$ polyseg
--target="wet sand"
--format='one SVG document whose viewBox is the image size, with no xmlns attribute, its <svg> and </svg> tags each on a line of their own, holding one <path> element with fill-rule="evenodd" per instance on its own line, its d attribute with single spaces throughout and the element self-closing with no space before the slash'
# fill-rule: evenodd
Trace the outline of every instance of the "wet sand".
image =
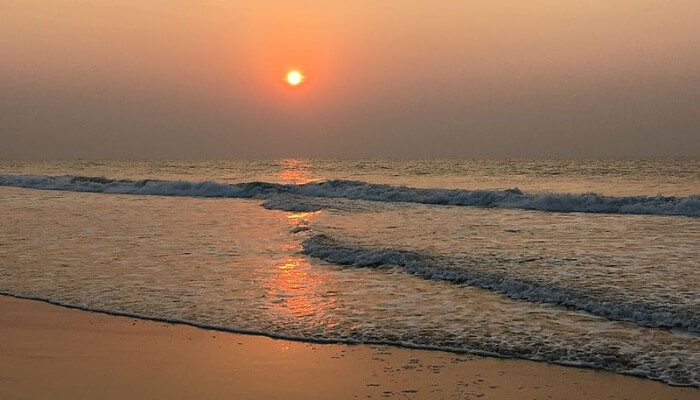
<svg viewBox="0 0 700 400">
<path fill-rule="evenodd" d="M 481 399 L 665 399 L 700 399 L 700 389 L 675 387 L 644 379 L 593 370 L 558 366 L 519 360 L 505 360 L 434 351 L 414 350 L 383 346 L 313 344 L 205 330 L 183 325 L 167 324 L 69 309 L 40 302 L 0 296 L 0 399 L 157 399 Z"/>
</svg>

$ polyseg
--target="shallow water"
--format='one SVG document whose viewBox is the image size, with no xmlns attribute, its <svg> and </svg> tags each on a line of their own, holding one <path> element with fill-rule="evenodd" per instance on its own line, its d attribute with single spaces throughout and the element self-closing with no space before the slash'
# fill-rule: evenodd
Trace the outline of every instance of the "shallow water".
<svg viewBox="0 0 700 400">
<path fill-rule="evenodd" d="M 197 193 L 179 191 L 160 196 L 109 193 L 101 183 L 90 182 L 99 193 L 81 193 L 75 185 L 55 191 L 0 186 L 0 288 L 1 292 L 46 299 L 82 307 L 303 339 L 400 344 L 582 365 L 659 379 L 670 383 L 700 386 L 700 295 L 699 260 L 700 217 L 686 216 L 570 213 L 365 200 L 361 198 L 267 192 L 255 199 L 195 197 Z M 516 186 L 525 193 L 582 193 L 594 191 L 606 196 L 691 196 L 700 192 L 698 160 L 546 161 L 320 161 L 288 160 L 245 162 L 0 162 L 0 174 L 103 176 L 114 179 L 156 179 L 170 181 L 237 183 L 257 181 L 291 184 L 340 179 L 416 187 L 502 190 Z M 318 211 L 286 211 L 291 205 Z"/>
</svg>

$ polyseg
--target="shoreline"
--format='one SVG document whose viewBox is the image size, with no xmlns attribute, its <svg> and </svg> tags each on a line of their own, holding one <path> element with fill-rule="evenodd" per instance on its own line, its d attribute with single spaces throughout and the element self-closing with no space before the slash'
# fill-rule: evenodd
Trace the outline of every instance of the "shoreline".
<svg viewBox="0 0 700 400">
<path fill-rule="evenodd" d="M 695 399 L 700 392 L 697 388 L 673 386 L 643 378 L 586 368 L 571 367 L 524 360 L 483 357 L 461 353 L 364 344 L 324 344 L 272 338 L 258 334 L 233 333 L 196 327 L 188 324 L 166 322 L 94 312 L 8 295 L 0 295 L 0 399 L 47 398 L 194 398 L 289 399 L 366 398 L 437 399 L 441 398 L 478 399 L 532 399 L 561 398 L 587 400 L 593 398 L 624 399 Z"/>
</svg>

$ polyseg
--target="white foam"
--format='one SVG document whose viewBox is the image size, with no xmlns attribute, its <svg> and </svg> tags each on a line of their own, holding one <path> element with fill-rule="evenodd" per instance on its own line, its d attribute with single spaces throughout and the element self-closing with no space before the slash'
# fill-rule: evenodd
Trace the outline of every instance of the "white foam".
<svg viewBox="0 0 700 400">
<path fill-rule="evenodd" d="M 541 211 L 628 214 L 674 215 L 700 217 L 700 194 L 687 197 L 642 196 L 612 197 L 592 193 L 582 194 L 564 194 L 560 193 L 528 194 L 517 189 L 499 190 L 426 189 L 342 180 L 309 183 L 301 185 L 258 182 L 235 184 L 224 184 L 210 181 L 198 182 L 154 180 L 115 180 L 101 177 L 13 175 L 0 174 L 0 186 L 7 186 L 38 189 L 123 194 L 212 197 L 272 199 L 265 207 L 297 211 L 318 210 L 318 205 L 310 205 L 297 199 L 296 204 L 272 198 L 285 195 L 390 202 L 409 202 L 413 203 L 537 210 Z"/>
<path fill-rule="evenodd" d="M 628 364 L 609 355 L 601 357 L 589 353 L 584 349 L 567 349 L 566 354 L 559 352 L 550 353 L 542 352 L 542 347 L 530 348 L 526 345 L 513 348 L 509 346 L 489 345 L 482 348 L 460 345 L 442 345 L 368 336 L 348 337 L 289 334 L 275 331 L 240 328 L 220 324 L 201 322 L 194 319 L 175 318 L 140 312 L 121 311 L 86 305 L 39 296 L 33 296 L 0 290 L 0 295 L 30 300 L 40 301 L 59 306 L 86 311 L 166 323 L 187 325 L 203 329 L 234 333 L 269 337 L 275 339 L 289 340 L 323 344 L 359 344 L 396 346 L 413 349 L 435 350 L 474 355 L 505 358 L 521 358 L 537 361 L 542 361 L 562 365 L 602 369 L 624 374 L 648 378 L 679 386 L 700 387 L 700 380 L 692 366 L 687 364 L 669 365 L 668 360 L 645 356 L 641 366 L 634 363 Z M 674 361 L 683 360 L 687 355 L 679 353 Z M 657 362 L 661 368 L 656 367 Z"/>
<path fill-rule="evenodd" d="M 571 287 L 512 277 L 499 270 L 484 271 L 483 269 L 469 267 L 468 262 L 479 263 L 479 260 L 466 261 L 461 259 L 458 268 L 453 260 L 410 251 L 371 248 L 346 244 L 320 233 L 307 239 L 303 243 L 304 253 L 331 263 L 361 267 L 399 266 L 409 273 L 429 279 L 447 281 L 468 285 L 501 293 L 511 299 L 554 304 L 583 311 L 612 320 L 630 322 L 647 327 L 673 328 L 700 334 L 700 317 L 694 312 L 682 309 L 676 309 L 667 304 L 652 304 L 641 301 L 627 302 L 618 301 L 613 297 L 607 297 L 593 294 Z"/>
</svg>

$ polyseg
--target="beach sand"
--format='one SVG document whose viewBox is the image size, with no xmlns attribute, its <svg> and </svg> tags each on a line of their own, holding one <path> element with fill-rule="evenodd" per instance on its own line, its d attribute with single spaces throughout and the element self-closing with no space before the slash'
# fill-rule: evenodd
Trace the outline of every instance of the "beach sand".
<svg viewBox="0 0 700 400">
<path fill-rule="evenodd" d="M 200 329 L 184 325 L 168 324 L 69 309 L 40 302 L 0 296 L 0 399 L 191 399 L 539 399 L 665 399 L 700 399 L 700 389 L 675 387 L 644 379 L 593 370 L 558 366 L 528 361 L 478 357 L 444 352 L 405 349 L 387 346 L 313 344 Z"/>
</svg>

